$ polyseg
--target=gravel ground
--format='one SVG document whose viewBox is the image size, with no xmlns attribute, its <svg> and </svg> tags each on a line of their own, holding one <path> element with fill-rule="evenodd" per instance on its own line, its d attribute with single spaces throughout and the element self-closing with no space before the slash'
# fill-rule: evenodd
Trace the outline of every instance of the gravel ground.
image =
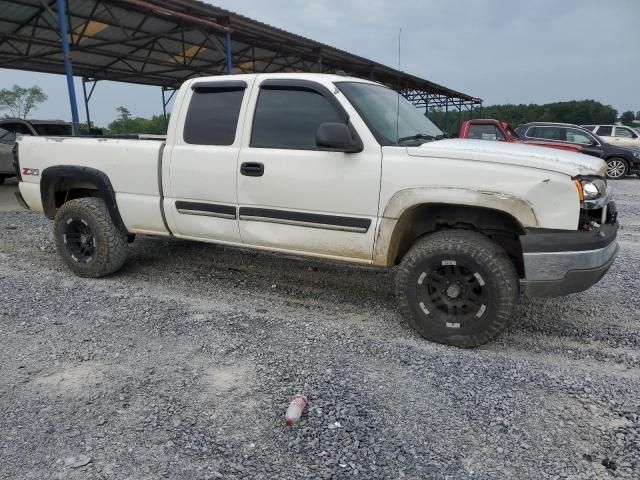
<svg viewBox="0 0 640 480">
<path fill-rule="evenodd" d="M 493 343 L 476 350 L 462 350 L 429 343 L 413 332 L 397 313 L 392 292 L 392 272 L 233 249 L 197 243 L 141 237 L 131 246 L 129 263 L 120 273 L 102 280 L 77 279 L 63 267 L 55 253 L 49 221 L 28 211 L 0 212 L 0 479 L 312 478 L 416 478 L 453 479 L 640 478 L 640 278 L 640 179 L 614 182 L 622 225 L 620 258 L 603 281 L 588 292 L 558 299 L 522 300 L 512 328 Z M 300 422 L 291 428 L 284 427 L 284 412 L 293 393 L 308 394 L 310 406 Z"/>
</svg>

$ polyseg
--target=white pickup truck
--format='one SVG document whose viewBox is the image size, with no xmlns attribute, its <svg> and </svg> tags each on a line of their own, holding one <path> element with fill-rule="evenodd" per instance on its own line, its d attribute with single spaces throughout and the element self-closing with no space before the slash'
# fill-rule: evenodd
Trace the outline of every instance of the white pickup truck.
<svg viewBox="0 0 640 480">
<path fill-rule="evenodd" d="M 54 221 L 54 236 L 61 259 L 79 276 L 100 277 L 116 271 L 125 263 L 127 244 L 137 234 L 174 237 L 387 267 L 397 267 L 396 297 L 404 317 L 420 334 L 434 341 L 465 347 L 480 345 L 494 338 L 509 324 L 520 290 L 532 296 L 562 295 L 585 290 L 597 282 L 611 266 L 618 251 L 616 212 L 606 180 L 604 161 L 586 155 L 526 145 L 443 138 L 442 132 L 411 104 L 383 85 L 356 78 L 315 74 L 258 74 L 191 79 L 179 89 L 165 141 L 87 138 L 22 137 L 14 154 L 21 201 Z"/>
</svg>

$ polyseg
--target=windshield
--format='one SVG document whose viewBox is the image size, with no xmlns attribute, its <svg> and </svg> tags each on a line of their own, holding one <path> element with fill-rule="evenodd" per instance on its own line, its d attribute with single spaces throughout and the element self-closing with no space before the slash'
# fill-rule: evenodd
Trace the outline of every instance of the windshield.
<svg viewBox="0 0 640 480">
<path fill-rule="evenodd" d="M 381 144 L 386 145 L 395 145 L 411 143 L 423 143 L 427 141 L 443 138 L 443 132 L 412 104 L 396 92 L 388 88 L 379 85 L 356 82 L 338 82 L 336 85 L 358 112 Z"/>
<path fill-rule="evenodd" d="M 70 125 L 64 124 L 32 124 L 34 128 L 39 136 L 72 136 L 72 129 Z"/>
</svg>

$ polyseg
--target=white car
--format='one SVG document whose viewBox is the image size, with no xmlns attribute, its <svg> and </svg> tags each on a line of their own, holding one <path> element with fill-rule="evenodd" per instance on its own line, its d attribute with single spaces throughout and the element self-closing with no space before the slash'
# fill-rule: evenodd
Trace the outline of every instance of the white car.
<svg viewBox="0 0 640 480">
<path fill-rule="evenodd" d="M 616 210 L 605 177 L 605 164 L 601 159 L 566 151 L 526 145 L 463 139 L 443 140 L 441 131 L 398 93 L 371 81 L 334 75 L 308 74 L 257 74 L 189 79 L 178 91 L 165 142 L 151 140 L 21 137 L 16 155 L 21 174 L 19 190 L 25 204 L 55 221 L 53 231 L 60 258 L 77 275 L 94 278 L 118 271 L 127 257 L 127 243 L 137 234 L 179 238 L 337 260 L 386 268 L 396 267 L 396 297 L 404 317 L 420 334 L 434 341 L 465 347 L 480 345 L 494 338 L 510 323 L 520 290 L 536 296 L 562 295 L 587 289 L 606 273 L 618 252 Z"/>
<path fill-rule="evenodd" d="M 618 125 L 583 125 L 583 127 L 588 129 L 604 140 L 612 144 L 640 150 L 640 133 L 631 127 Z"/>
</svg>

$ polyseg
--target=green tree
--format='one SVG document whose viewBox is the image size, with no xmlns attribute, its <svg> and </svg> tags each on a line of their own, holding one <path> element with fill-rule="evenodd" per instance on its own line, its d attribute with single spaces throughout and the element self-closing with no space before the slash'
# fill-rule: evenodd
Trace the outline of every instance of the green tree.
<svg viewBox="0 0 640 480">
<path fill-rule="evenodd" d="M 624 125 L 629 126 L 633 126 L 634 121 L 636 117 L 632 111 L 626 111 L 621 114 L 620 118 L 620 122 Z"/>
<path fill-rule="evenodd" d="M 126 107 L 121 106 L 116 108 L 118 114 L 118 118 L 109 124 L 107 128 L 109 134 L 155 134 L 162 135 L 166 134 L 166 127 L 163 115 L 155 115 L 148 119 L 137 117 L 134 118 Z"/>
<path fill-rule="evenodd" d="M 23 88 L 15 84 L 11 89 L 0 89 L 0 111 L 9 111 L 11 116 L 19 118 L 26 118 L 30 112 L 36 108 L 38 104 L 42 103 L 47 100 L 47 96 L 39 86 L 35 85 L 28 88 Z"/>
<path fill-rule="evenodd" d="M 123 121 L 128 121 L 131 117 L 130 111 L 125 107 L 121 106 L 115 108 L 119 115 L 119 119 Z"/>
<path fill-rule="evenodd" d="M 616 110 L 609 106 L 593 100 L 558 102 L 543 105 L 531 104 L 521 104 L 517 105 L 511 104 L 486 106 L 482 108 L 482 117 L 503 120 L 508 122 L 515 127 L 521 124 L 535 121 L 558 122 L 576 124 L 608 124 L 615 123 L 618 115 Z M 470 112 L 463 109 L 460 115 L 460 122 L 458 112 L 450 107 L 447 116 L 442 108 L 438 109 L 431 109 L 428 117 L 442 129 L 450 134 L 458 133 L 460 123 L 470 118 Z M 480 115 L 477 109 L 474 113 L 474 118 L 478 118 Z"/>
</svg>

